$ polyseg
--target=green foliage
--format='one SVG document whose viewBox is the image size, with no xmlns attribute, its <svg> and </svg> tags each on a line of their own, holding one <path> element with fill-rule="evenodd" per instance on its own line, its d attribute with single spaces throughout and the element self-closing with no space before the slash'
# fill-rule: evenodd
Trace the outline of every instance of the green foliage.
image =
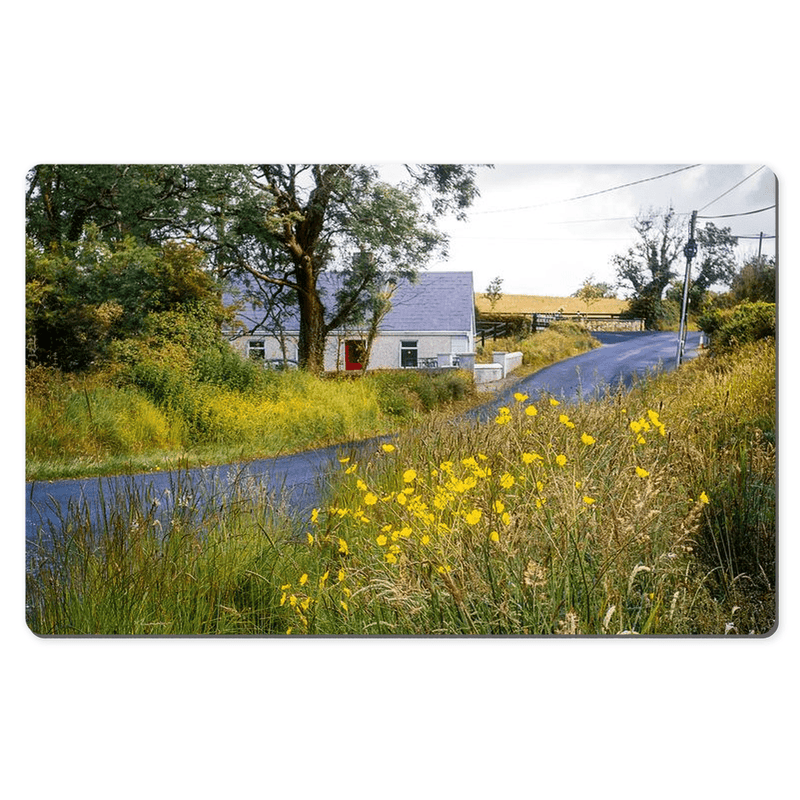
<svg viewBox="0 0 800 800">
<path fill-rule="evenodd" d="M 50 364 L 69 371 L 81 371 L 107 353 L 113 342 L 144 333 L 147 321 L 155 314 L 171 312 L 181 314 L 199 306 L 219 324 L 226 316 L 212 278 L 204 269 L 205 256 L 192 246 L 169 242 L 158 248 L 139 245 L 129 237 L 111 246 L 99 239 L 97 228 L 90 228 L 79 243 L 45 251 L 28 242 L 26 252 L 26 326 L 28 363 Z"/>
<path fill-rule="evenodd" d="M 450 403 L 462 400 L 474 392 L 472 376 L 468 373 L 460 371 L 449 371 L 432 375 L 417 370 L 404 370 L 400 371 L 380 371 L 367 374 L 365 379 L 374 385 L 381 410 L 392 417 L 406 421 L 421 412 L 429 412 Z"/>
<path fill-rule="evenodd" d="M 690 306 L 696 309 L 701 307 L 706 293 L 712 285 L 721 284 L 729 285 L 735 274 L 735 248 L 738 240 L 731 235 L 730 228 L 719 229 L 712 222 L 708 222 L 696 232 L 696 238 L 699 249 L 698 263 L 699 268 L 691 282 L 689 293 Z"/>
<path fill-rule="evenodd" d="M 712 309 L 702 314 L 698 320 L 699 327 L 711 336 L 712 346 L 715 351 L 723 351 L 762 339 L 775 337 L 776 317 L 776 307 L 774 303 L 760 302 L 746 302 L 729 309 Z"/>
<path fill-rule="evenodd" d="M 604 282 L 596 282 L 593 275 L 589 275 L 584 281 L 581 287 L 572 294 L 572 296 L 581 299 L 586 305 L 587 309 L 595 302 L 601 299 L 608 298 L 616 298 L 616 292 L 614 288 L 611 284 Z"/>
<path fill-rule="evenodd" d="M 612 261 L 616 267 L 619 285 L 631 291 L 628 316 L 643 318 L 648 329 L 658 329 L 663 323 L 661 315 L 664 311 L 662 300 L 665 290 L 676 274 L 675 265 L 681 253 L 682 238 L 677 228 L 674 210 L 670 208 L 662 214 L 652 212 L 638 216 L 634 227 L 640 238 L 625 254 L 614 256 Z"/>
<path fill-rule="evenodd" d="M 754 258 L 745 263 L 733 280 L 731 286 L 731 296 L 735 302 L 759 302 L 776 303 L 776 267 L 774 258 Z"/>
</svg>

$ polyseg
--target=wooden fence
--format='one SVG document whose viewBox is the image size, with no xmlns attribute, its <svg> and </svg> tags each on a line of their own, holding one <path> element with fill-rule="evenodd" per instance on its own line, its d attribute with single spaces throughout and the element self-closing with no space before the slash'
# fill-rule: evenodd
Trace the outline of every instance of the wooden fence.
<svg viewBox="0 0 800 800">
<path fill-rule="evenodd" d="M 644 331 L 644 319 L 623 318 L 620 314 L 602 314 L 553 312 L 549 313 L 515 314 L 503 319 L 505 315 L 493 314 L 491 319 L 476 319 L 477 335 L 481 342 L 481 346 L 485 346 L 486 339 L 506 338 L 520 333 L 527 334 L 545 330 L 552 322 L 563 321 L 571 321 L 581 324 L 591 331 Z"/>
</svg>

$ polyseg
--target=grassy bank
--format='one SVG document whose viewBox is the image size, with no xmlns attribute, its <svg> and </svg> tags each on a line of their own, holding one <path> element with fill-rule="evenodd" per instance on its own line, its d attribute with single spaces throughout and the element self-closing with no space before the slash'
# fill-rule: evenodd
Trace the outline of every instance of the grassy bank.
<svg viewBox="0 0 800 800">
<path fill-rule="evenodd" d="M 265 383 L 244 390 L 172 377 L 175 385 L 153 379 L 141 386 L 120 385 L 105 373 L 76 379 L 51 370 L 29 370 L 26 409 L 27 480 L 114 474 L 236 461 L 281 454 L 390 432 L 432 410 L 454 403 L 467 403 L 475 396 L 471 376 L 460 372 L 432 376 L 419 373 L 375 373 L 356 380 L 323 379 L 298 371 L 269 374 Z"/>
<path fill-rule="evenodd" d="M 670 374 L 647 380 L 630 393 L 568 408 L 544 397 L 534 402 L 522 395 L 487 424 L 454 425 L 432 416 L 362 463 L 342 459 L 325 504 L 300 521 L 276 501 L 237 483 L 229 510 L 194 505 L 164 529 L 153 499 L 123 495 L 101 531 L 93 530 L 87 510 L 73 509 L 71 538 L 28 583 L 29 625 L 42 633 L 452 634 L 766 634 L 775 624 L 775 352 L 770 342 L 760 342 L 719 359 L 699 359 Z"/>
<path fill-rule="evenodd" d="M 433 375 L 414 370 L 370 372 L 356 379 L 340 377 L 319 378 L 300 371 L 270 372 L 226 350 L 208 352 L 193 361 L 170 341 L 163 351 L 123 352 L 115 363 L 80 377 L 41 367 L 28 369 L 26 393 L 26 474 L 28 481 L 137 472 L 231 462 L 276 455 L 392 432 L 420 419 L 435 409 L 462 407 L 478 402 L 471 376 L 460 371 Z M 495 348 L 523 349 L 527 372 L 598 346 L 587 332 L 567 322 L 523 341 L 495 342 Z M 491 361 L 491 347 L 483 356 Z"/>
<path fill-rule="evenodd" d="M 523 377 L 556 362 L 569 358 L 600 346 L 599 342 L 583 327 L 573 322 L 559 322 L 551 325 L 545 330 L 524 338 L 499 338 L 495 340 L 487 340 L 485 346 L 479 347 L 476 360 L 480 363 L 491 363 L 493 352 L 522 352 L 523 358 L 522 366 L 513 374 Z"/>
</svg>

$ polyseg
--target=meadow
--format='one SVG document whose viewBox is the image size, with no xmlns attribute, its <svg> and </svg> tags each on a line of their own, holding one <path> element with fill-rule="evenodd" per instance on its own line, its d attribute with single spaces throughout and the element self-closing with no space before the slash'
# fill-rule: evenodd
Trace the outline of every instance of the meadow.
<svg viewBox="0 0 800 800">
<path fill-rule="evenodd" d="M 487 423 L 457 422 L 434 411 L 360 461 L 343 452 L 322 504 L 298 516 L 277 497 L 266 496 L 242 474 L 232 486 L 232 501 L 224 508 L 199 502 L 164 524 L 153 498 L 123 491 L 112 514 L 98 526 L 80 505 L 63 512 L 69 536 L 28 577 L 28 624 L 39 634 L 452 635 L 767 635 L 776 625 L 775 352 L 772 340 L 762 340 L 718 356 L 698 358 L 677 371 L 643 380 L 630 391 L 567 407 L 554 398 L 519 395 Z"/>
<path fill-rule="evenodd" d="M 369 372 L 355 377 L 342 375 L 316 376 L 300 371 L 270 371 L 238 357 L 227 345 L 193 359 L 170 341 L 161 352 L 151 350 L 132 355 L 85 374 L 68 374 L 40 366 L 26 369 L 26 480 L 43 480 L 140 472 L 234 462 L 284 454 L 390 433 L 416 422 L 436 409 L 455 411 L 480 402 L 470 373 L 449 370 L 438 374 L 414 370 Z M 599 345 L 586 331 L 568 322 L 526 339 L 497 341 L 494 346 L 524 350 L 525 366 L 520 375 Z M 490 345 L 483 357 L 490 360 Z"/>
</svg>

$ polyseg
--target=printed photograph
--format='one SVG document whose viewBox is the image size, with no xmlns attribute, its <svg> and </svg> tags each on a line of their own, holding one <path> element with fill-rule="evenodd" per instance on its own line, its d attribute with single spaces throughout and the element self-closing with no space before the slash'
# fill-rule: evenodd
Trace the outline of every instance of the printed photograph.
<svg viewBox="0 0 800 800">
<path fill-rule="evenodd" d="M 768 166 L 756 164 L 39 164 L 25 180 L 25 486 L 26 500 L 25 619 L 37 637 L 199 636 L 300 637 L 769 637 L 778 628 L 776 474 L 776 355 L 778 179 Z"/>
</svg>

